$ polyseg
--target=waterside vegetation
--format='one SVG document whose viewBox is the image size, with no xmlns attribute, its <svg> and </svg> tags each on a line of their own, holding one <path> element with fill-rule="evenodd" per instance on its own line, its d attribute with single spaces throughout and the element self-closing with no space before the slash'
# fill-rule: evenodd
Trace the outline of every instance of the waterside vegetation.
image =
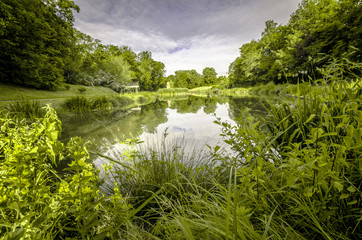
<svg viewBox="0 0 362 240">
<path fill-rule="evenodd" d="M 218 77 L 214 68 L 206 67 L 201 75 L 195 70 L 180 70 L 165 78 L 165 65 L 153 59 L 150 52 L 144 51 L 137 54 L 126 46 L 105 45 L 73 27 L 74 11 L 80 11 L 73 1 L 33 0 L 2 0 L 0 4 L 3 20 L 0 44 L 0 104 L 5 106 L 0 112 L 0 239 L 17 239 L 238 239 L 362 239 L 362 151 L 361 20 L 361 2 L 357 0 L 303 0 L 286 26 L 268 20 L 261 39 L 243 45 L 240 49 L 240 56 L 230 65 L 228 77 Z M 192 105 L 188 100 L 172 109 L 198 111 L 202 106 L 205 113 L 214 113 L 217 102 L 212 96 L 245 96 L 249 95 L 291 97 L 293 102 L 266 103 L 267 116 L 257 118 L 246 111 L 241 112 L 234 107 L 231 115 L 239 117 L 236 126 L 214 119 L 222 129 L 221 137 L 230 150 L 226 153 L 221 145 L 189 152 L 187 143 L 170 140 L 165 131 L 163 141 L 145 148 L 138 148 L 139 139 L 126 140 L 130 148 L 117 155 L 108 156 L 98 152 L 78 136 L 62 141 L 62 123 L 57 113 L 64 112 L 76 115 L 80 113 L 109 111 L 154 103 L 164 106 L 164 117 L 168 103 L 156 99 L 182 98 L 188 95 L 204 96 Z M 126 91 L 128 86 L 136 82 L 142 91 L 137 94 Z M 91 157 L 103 158 L 105 165 L 98 167 L 89 161 Z M 154 113 L 145 122 L 159 114 L 146 106 L 142 110 Z M 134 114 L 139 119 L 146 115 Z"/>
<path fill-rule="evenodd" d="M 224 141 L 231 146 L 235 154 L 224 154 L 218 146 L 207 152 L 187 155 L 180 143 L 164 142 L 148 149 L 139 150 L 135 148 L 115 158 L 106 157 L 109 163 L 103 166 L 103 174 L 99 176 L 99 170 L 86 161 L 89 156 L 87 145 L 82 144 L 79 138 L 72 139 L 66 145 L 60 142 L 61 123 L 53 109 L 47 107 L 45 117 L 35 119 L 31 123 L 1 112 L 0 158 L 2 175 L 0 185 L 0 205 L 2 213 L 1 234 L 6 239 L 48 239 L 72 237 L 98 239 L 141 238 L 156 239 L 197 239 L 204 238 L 223 239 L 286 239 L 360 239 L 361 200 L 362 112 L 361 106 L 362 96 L 359 83 L 350 84 L 344 81 L 336 81 L 325 89 L 326 95 L 309 93 L 297 101 L 294 108 L 288 105 L 268 106 L 269 114 L 263 121 L 256 122 L 251 116 L 244 112 L 237 127 L 216 120 L 223 128 Z M 65 161 L 70 162 L 66 168 L 58 168 Z M 130 141 L 133 146 L 138 141 Z"/>
</svg>

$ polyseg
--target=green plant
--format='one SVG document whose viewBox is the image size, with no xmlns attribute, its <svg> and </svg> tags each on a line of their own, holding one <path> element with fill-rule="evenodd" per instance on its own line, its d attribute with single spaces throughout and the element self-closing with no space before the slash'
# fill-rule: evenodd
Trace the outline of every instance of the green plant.
<svg viewBox="0 0 362 240">
<path fill-rule="evenodd" d="M 181 201 L 189 194 L 195 193 L 194 184 L 211 190 L 214 186 L 212 180 L 214 173 L 212 170 L 212 163 L 207 152 L 202 152 L 194 150 L 190 153 L 186 148 L 185 142 L 179 142 L 167 141 L 163 139 L 162 143 L 149 146 L 138 149 L 134 148 L 130 151 L 117 158 L 108 158 L 112 164 L 107 174 L 116 181 L 120 191 L 124 196 L 129 196 L 130 203 L 136 207 L 145 203 L 146 200 L 153 196 L 153 193 L 158 192 L 157 196 L 151 202 L 150 200 L 136 216 L 139 216 L 147 227 L 152 229 L 154 224 L 160 215 L 173 210 L 163 205 L 165 203 L 158 201 L 163 198 L 167 201 Z M 114 184 L 110 180 L 110 184 L 104 186 L 108 194 L 113 195 Z M 137 141 L 133 141 L 127 144 L 137 144 Z"/>
<path fill-rule="evenodd" d="M 79 93 L 81 93 L 81 94 L 85 92 L 86 92 L 87 89 L 85 87 L 81 87 L 79 88 L 78 89 Z"/>
<path fill-rule="evenodd" d="M 71 86 L 70 84 L 64 84 L 65 89 L 68 90 L 72 87 Z"/>
<path fill-rule="evenodd" d="M 243 192 L 236 192 L 240 196 L 240 205 L 251 209 L 252 213 L 250 220 L 253 225 L 253 229 L 260 232 L 263 228 L 269 232 L 264 237 L 272 234 L 277 237 L 288 236 L 294 239 L 308 239 L 317 238 L 332 239 L 336 238 L 345 239 L 357 239 L 361 237 L 360 230 L 361 206 L 360 198 L 361 190 L 361 170 L 360 165 L 362 153 L 362 123 L 361 94 L 359 83 L 350 84 L 341 80 L 328 85 L 325 95 L 317 95 L 312 92 L 301 99 L 299 94 L 295 107 L 284 104 L 268 106 L 269 115 L 263 123 L 254 122 L 246 113 L 237 127 L 228 124 L 219 122 L 224 128 L 223 133 L 225 140 L 238 154 L 234 157 L 220 158 L 222 162 L 221 167 L 231 166 L 236 168 L 237 184 L 234 186 Z"/>
<path fill-rule="evenodd" d="M 94 99 L 93 99 L 91 108 L 97 110 L 111 110 L 113 108 L 113 104 L 112 103 L 109 99 L 104 96 L 101 96 Z"/>
<path fill-rule="evenodd" d="M 126 239 L 132 236 L 142 238 L 143 231 L 131 222 L 134 217 L 154 196 L 147 199 L 135 209 L 127 203 L 127 199 L 122 196 L 116 184 L 112 196 L 105 196 L 100 190 L 99 170 L 93 167 L 91 163 L 87 162 L 89 157 L 87 146 L 78 138 L 73 138 L 65 145 L 59 141 L 61 130 L 61 124 L 54 110 L 48 107 L 44 118 L 36 119 L 35 123 L 29 124 L 24 120 L 11 118 L 9 114 L 0 112 L 0 170 L 1 174 L 0 181 L 0 235 L 2 239 L 106 239 Z M 59 166 L 67 163 L 66 169 Z"/>
<path fill-rule="evenodd" d="M 41 109 L 40 102 L 36 100 L 31 100 L 21 99 L 23 100 L 16 101 L 6 106 L 5 108 L 12 116 L 16 116 L 22 118 L 28 118 L 33 119 L 38 118 L 42 116 L 43 112 Z"/>
<path fill-rule="evenodd" d="M 83 96 L 75 96 L 77 97 L 72 97 L 66 100 L 65 101 L 63 105 L 64 108 L 70 111 L 80 113 L 87 112 L 92 110 L 92 104 L 88 99 Z"/>
</svg>

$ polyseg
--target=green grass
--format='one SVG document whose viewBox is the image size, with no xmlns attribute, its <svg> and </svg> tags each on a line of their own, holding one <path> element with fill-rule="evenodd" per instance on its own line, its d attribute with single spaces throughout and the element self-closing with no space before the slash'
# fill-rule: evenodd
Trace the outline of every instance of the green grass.
<svg viewBox="0 0 362 240">
<path fill-rule="evenodd" d="M 24 99 L 35 100 L 39 100 L 42 105 L 49 103 L 56 107 L 60 106 L 64 100 L 64 99 L 77 96 L 93 97 L 102 96 L 117 96 L 118 94 L 110 88 L 102 87 L 94 87 L 78 85 L 64 85 L 57 90 L 53 91 L 33 89 L 15 85 L 0 83 L 0 106 L 6 105 L 11 101 Z M 86 89 L 82 94 L 79 89 Z"/>
</svg>

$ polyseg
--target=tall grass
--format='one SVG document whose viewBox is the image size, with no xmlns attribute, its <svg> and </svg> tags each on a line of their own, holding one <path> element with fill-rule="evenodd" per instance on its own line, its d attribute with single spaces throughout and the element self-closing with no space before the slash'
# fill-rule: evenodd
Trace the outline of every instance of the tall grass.
<svg viewBox="0 0 362 240">
<path fill-rule="evenodd" d="M 63 108 L 64 108 L 70 111 L 78 113 L 82 113 L 99 110 L 106 110 L 104 111 L 110 110 L 114 107 L 112 103 L 109 99 L 104 96 L 97 97 L 93 99 L 89 100 L 86 97 L 82 96 L 75 96 L 77 97 L 72 97 L 64 101 Z"/>
<path fill-rule="evenodd" d="M 210 189 L 214 188 L 213 180 L 216 172 L 212 171 L 211 155 L 207 151 L 193 150 L 187 149 L 186 145 L 184 141 L 169 140 L 163 139 L 161 143 L 155 143 L 151 145 L 145 146 L 117 158 L 108 158 L 113 164 L 112 171 L 108 173 L 110 177 L 109 179 L 114 179 L 122 195 L 127 196 L 131 204 L 136 207 L 142 204 L 156 192 L 158 193 L 155 199 L 147 203 L 137 215 L 142 218 L 144 224 L 147 229 L 151 229 L 161 215 L 163 213 L 173 211 L 165 205 L 165 202 L 161 202 L 159 196 L 171 201 L 180 202 L 189 194 L 196 194 L 195 185 Z M 112 195 L 114 187 L 113 181 L 106 180 L 104 188 L 105 192 Z"/>
<path fill-rule="evenodd" d="M 42 108 L 39 101 L 35 100 L 30 100 L 22 99 L 22 100 L 11 103 L 4 108 L 9 112 L 11 116 L 14 116 L 22 118 L 27 118 L 34 119 L 43 116 L 44 112 L 43 110 L 42 112 Z"/>
</svg>

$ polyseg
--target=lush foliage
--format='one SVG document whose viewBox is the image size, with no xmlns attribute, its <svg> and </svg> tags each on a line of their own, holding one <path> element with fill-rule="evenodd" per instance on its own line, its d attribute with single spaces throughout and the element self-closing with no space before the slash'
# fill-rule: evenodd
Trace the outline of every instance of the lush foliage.
<svg viewBox="0 0 362 240">
<path fill-rule="evenodd" d="M 138 54 L 132 51 L 129 47 L 125 46 L 104 45 L 85 34 L 77 31 L 77 42 L 76 46 L 77 50 L 72 55 L 73 63 L 68 66 L 67 75 L 67 82 L 74 84 L 80 84 L 96 86 L 107 86 L 119 92 L 121 91 L 132 82 L 138 82 L 141 90 L 153 91 L 165 85 L 164 79 L 165 67 L 163 63 L 153 60 L 151 52 L 144 51 Z"/>
<path fill-rule="evenodd" d="M 223 152 L 220 146 L 212 147 L 209 152 L 191 152 L 183 143 L 167 141 L 167 131 L 163 142 L 145 149 L 132 148 L 113 157 L 103 156 L 109 163 L 104 166 L 101 176 L 105 177 L 103 184 L 98 178 L 99 171 L 85 161 L 88 157 L 87 149 L 78 138 L 70 141 L 66 146 L 58 140 L 61 130 L 61 125 L 53 110 L 49 108 L 44 118 L 35 119 L 33 124 L 1 113 L 0 146 L 1 175 L 0 182 L 1 234 L 6 239 L 20 238 L 29 239 L 79 238 L 119 239 L 123 238 L 172 239 L 267 239 L 357 239 L 361 238 L 360 225 L 361 213 L 362 111 L 361 107 L 362 97 L 360 82 L 336 81 L 330 85 L 321 85 L 325 94 L 316 94 L 312 90 L 295 102 L 295 106 L 284 104 L 268 106 L 269 114 L 263 121 L 257 121 L 245 112 L 236 126 L 217 121 L 223 128 L 223 139 L 233 151 Z M 189 104 L 186 100 L 183 105 L 173 106 L 179 111 L 196 106 L 202 106 L 213 99 L 203 98 L 200 103 Z M 139 142 L 128 141 L 133 146 Z"/>
<path fill-rule="evenodd" d="M 100 41 L 80 32 L 73 28 L 73 10 L 79 11 L 79 7 L 69 0 L 58 1 L 54 0 L 31 0 L 27 1 L 15 0 L 5 0 L 0 3 L 0 15 L 1 19 L 0 26 L 0 81 L 14 83 L 36 88 L 54 90 L 64 81 L 71 84 L 78 84 L 94 86 L 107 86 L 119 92 L 132 82 L 138 82 L 142 90 L 152 91 L 164 86 L 165 67 L 163 63 L 153 60 L 151 53 L 145 51 L 137 54 L 126 46 L 103 45 Z"/>
<path fill-rule="evenodd" d="M 6 106 L 5 108 L 9 114 L 13 117 L 17 117 L 21 119 L 24 118 L 33 119 L 42 117 L 42 111 L 41 106 L 39 101 L 35 100 L 29 100 L 21 99 L 23 100 L 13 102 Z"/>
<path fill-rule="evenodd" d="M 2 0 L 0 3 L 0 16 L 1 20 L 0 25 L 0 82 L 10 82 L 33 87 L 47 89 L 53 89 L 63 81 L 64 65 L 69 61 L 68 56 L 74 44 L 73 31 L 73 10 L 79 10 L 73 1 L 65 0 L 60 1 L 48 0 L 31 0 L 27 1 L 19 0 Z"/>
<path fill-rule="evenodd" d="M 230 86 L 246 86 L 273 81 L 276 83 L 280 83 L 284 82 L 295 83 L 299 80 L 309 80 L 308 76 L 313 76 L 313 79 L 318 79 L 327 71 L 333 70 L 337 66 L 341 67 L 340 76 L 347 76 L 352 77 L 356 75 L 361 75 L 361 70 L 354 67 L 356 64 L 361 63 L 362 43 L 362 32 L 360 27 L 362 23 L 361 13 L 362 7 L 360 0 L 303 0 L 296 11 L 291 17 L 287 25 L 279 25 L 273 21 L 267 21 L 265 29 L 260 40 L 250 42 L 243 45 L 240 49 L 240 56 L 230 65 L 229 70 Z"/>
<path fill-rule="evenodd" d="M 223 82 L 225 82 L 225 77 L 222 76 L 218 77 L 216 72 L 214 68 L 210 67 L 206 67 L 205 69 L 204 67 L 202 74 L 200 74 L 195 70 L 181 70 L 175 71 L 175 75 L 171 75 L 167 77 L 167 81 L 172 82 L 172 83 L 175 87 L 184 88 L 188 88 L 190 89 L 202 86 L 208 86 L 217 84 Z"/>
</svg>

